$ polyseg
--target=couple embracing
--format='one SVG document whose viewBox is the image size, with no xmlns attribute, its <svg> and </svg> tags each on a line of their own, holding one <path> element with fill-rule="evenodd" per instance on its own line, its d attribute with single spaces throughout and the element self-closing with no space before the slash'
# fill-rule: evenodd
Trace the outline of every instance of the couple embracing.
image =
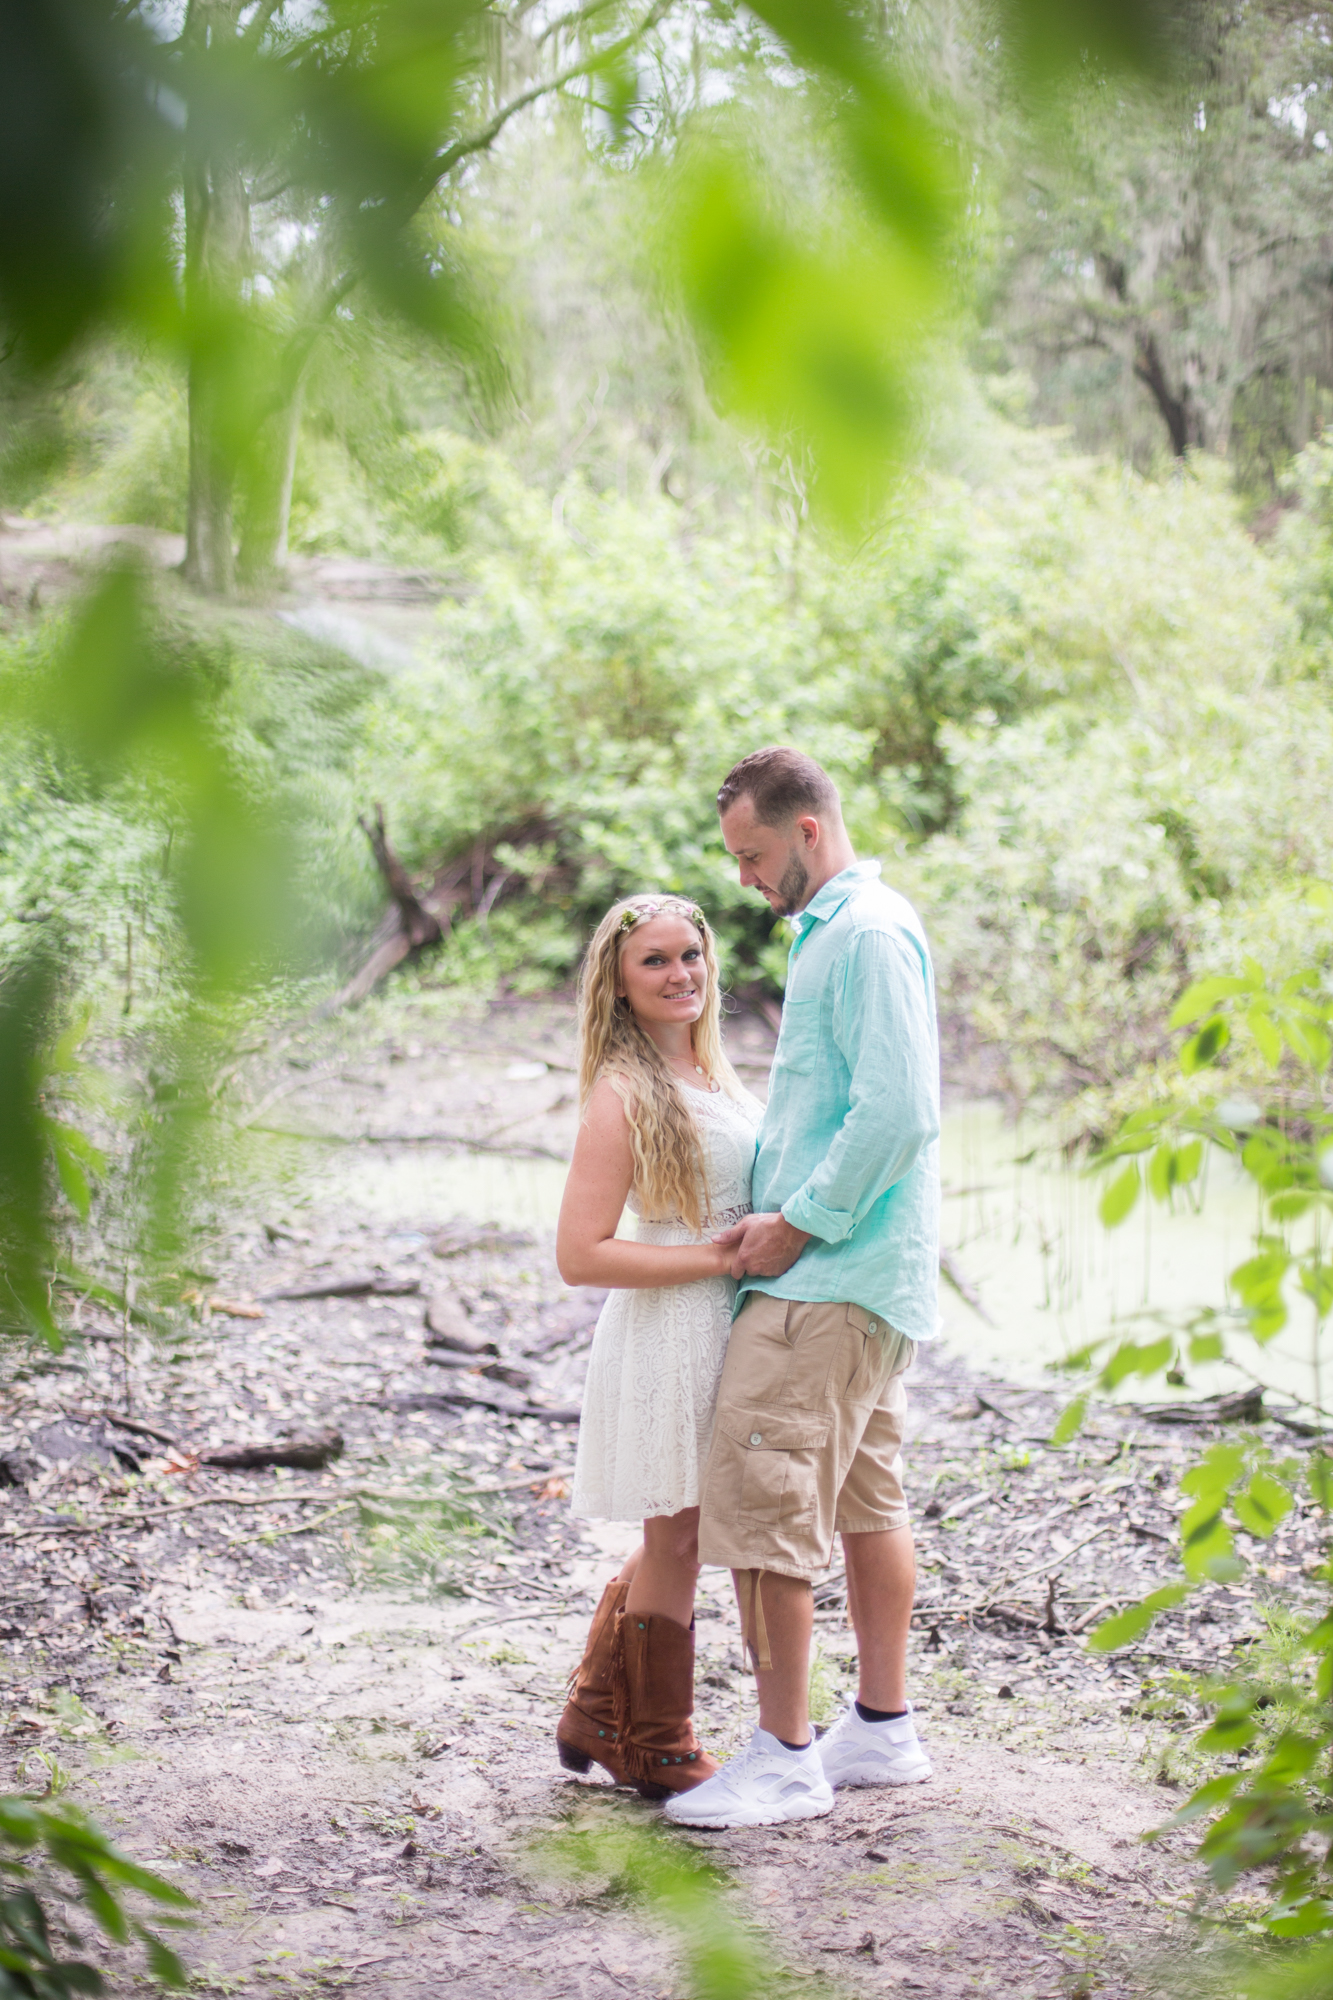
<svg viewBox="0 0 1333 2000">
<path fill-rule="evenodd" d="M 643 1522 L 643 1543 L 602 1595 L 556 1736 L 562 1764 L 583 1773 L 594 1761 L 664 1806 L 672 1822 L 703 1828 L 769 1824 L 827 1814 L 837 1784 L 913 1783 L 931 1775 L 906 1696 L 906 1650 L 914 1586 L 913 1545 L 901 1479 L 907 1372 L 918 1341 L 935 1333 L 938 1272 L 938 1057 L 932 973 L 925 936 L 911 907 L 853 854 L 834 784 L 812 758 L 781 748 L 757 751 L 732 769 L 718 796 L 723 838 L 741 873 L 796 930 L 766 1109 L 741 1086 L 721 1047 L 717 953 L 704 912 L 674 895 L 636 896 L 617 902 L 598 926 L 582 970 L 580 1019 L 582 1120 L 559 1224 L 557 1257 L 565 1281 L 612 1288 L 592 1342 L 572 1505 L 582 1517 Z M 693 1734 L 693 1602 L 700 1562 L 730 1567 L 758 1687 L 759 1722 L 747 1747 L 719 1769 Z M 828 1565 L 835 1531 L 841 1534 L 859 1659 L 859 1695 L 818 1743 L 808 1722 L 814 1574 Z M 638 1222 L 632 1240 L 615 1236 L 627 1200 Z"/>
</svg>

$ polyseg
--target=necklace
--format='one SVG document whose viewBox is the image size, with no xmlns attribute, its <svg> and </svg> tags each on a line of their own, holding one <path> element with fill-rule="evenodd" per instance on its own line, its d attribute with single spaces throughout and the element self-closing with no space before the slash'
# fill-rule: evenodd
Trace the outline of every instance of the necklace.
<svg viewBox="0 0 1333 2000">
<path fill-rule="evenodd" d="M 695 1061 L 693 1068 L 696 1075 L 707 1078 L 709 1092 L 715 1094 L 721 1091 L 721 1085 L 715 1078 L 709 1077 L 703 1065 Z"/>
</svg>

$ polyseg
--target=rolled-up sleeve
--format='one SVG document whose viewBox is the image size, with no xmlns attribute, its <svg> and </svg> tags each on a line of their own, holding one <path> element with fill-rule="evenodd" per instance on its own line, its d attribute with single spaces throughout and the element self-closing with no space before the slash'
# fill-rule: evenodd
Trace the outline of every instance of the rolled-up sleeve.
<svg viewBox="0 0 1333 2000">
<path fill-rule="evenodd" d="M 782 1204 L 782 1214 L 794 1226 L 829 1243 L 841 1243 L 885 1193 L 910 1173 L 923 1150 L 939 1135 L 938 1081 L 930 975 L 912 939 L 903 931 L 869 928 L 857 934 L 846 953 L 832 1013 L 833 1038 L 850 1074 L 848 1110 L 823 1158 L 799 1189 Z"/>
</svg>

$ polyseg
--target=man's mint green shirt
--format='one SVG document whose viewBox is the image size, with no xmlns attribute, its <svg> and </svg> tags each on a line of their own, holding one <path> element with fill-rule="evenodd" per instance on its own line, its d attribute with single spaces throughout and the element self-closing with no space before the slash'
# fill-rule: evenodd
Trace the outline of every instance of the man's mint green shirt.
<svg viewBox="0 0 1333 2000">
<path fill-rule="evenodd" d="M 826 883 L 795 918 L 783 1014 L 753 1177 L 754 1211 L 778 1210 L 812 1239 L 790 1269 L 776 1278 L 745 1278 L 740 1286 L 788 1300 L 855 1303 L 917 1342 L 937 1333 L 939 1249 L 939 1058 L 933 973 L 926 937 L 911 904 L 880 881 L 880 863 L 857 862 Z"/>
</svg>

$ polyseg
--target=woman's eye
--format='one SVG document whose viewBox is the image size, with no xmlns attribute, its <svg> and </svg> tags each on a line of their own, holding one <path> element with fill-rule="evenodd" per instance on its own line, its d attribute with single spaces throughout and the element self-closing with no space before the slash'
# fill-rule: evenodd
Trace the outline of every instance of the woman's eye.
<svg viewBox="0 0 1333 2000">
<path fill-rule="evenodd" d="M 684 955 L 685 962 L 697 962 L 702 956 L 701 951 L 697 948 L 693 948 L 686 951 Z"/>
</svg>

